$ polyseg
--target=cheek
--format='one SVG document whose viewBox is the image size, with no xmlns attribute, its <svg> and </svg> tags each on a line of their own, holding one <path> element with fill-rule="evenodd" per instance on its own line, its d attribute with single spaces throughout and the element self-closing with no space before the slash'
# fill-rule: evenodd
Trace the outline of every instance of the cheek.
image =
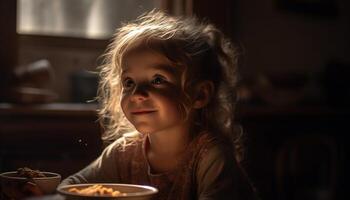
<svg viewBox="0 0 350 200">
<path fill-rule="evenodd" d="M 126 112 L 128 108 L 127 109 L 128 103 L 127 104 L 128 100 L 128 96 L 127 95 L 123 95 L 121 98 L 120 102 L 120 106 L 124 114 L 126 115 Z"/>
<path fill-rule="evenodd" d="M 157 90 L 157 95 L 162 96 L 165 98 L 167 98 L 171 101 L 181 102 L 182 101 L 185 94 L 184 93 L 179 86 L 170 86 L 172 87 L 165 88 L 158 91 Z"/>
<path fill-rule="evenodd" d="M 183 109 L 181 109 L 181 102 L 179 98 L 179 96 L 172 95 L 166 96 L 161 95 L 156 97 L 159 102 L 161 102 L 162 110 L 163 110 L 162 117 L 171 118 L 171 117 L 178 118 L 182 118 L 183 116 Z"/>
<path fill-rule="evenodd" d="M 174 111 L 181 112 L 183 116 L 186 112 L 186 107 L 187 109 L 191 107 L 191 102 L 190 97 L 187 97 L 185 93 L 181 89 L 177 88 L 175 89 L 170 91 L 165 97 L 171 106 L 174 110 Z"/>
</svg>

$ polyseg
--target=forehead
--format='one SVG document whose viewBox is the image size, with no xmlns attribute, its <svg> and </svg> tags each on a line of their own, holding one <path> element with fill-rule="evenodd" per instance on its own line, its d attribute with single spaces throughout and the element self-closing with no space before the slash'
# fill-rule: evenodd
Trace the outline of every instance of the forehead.
<svg viewBox="0 0 350 200">
<path fill-rule="evenodd" d="M 175 64 L 168 59 L 168 58 L 161 54 L 153 51 L 147 50 L 143 50 L 141 51 L 135 51 L 125 56 L 122 66 L 122 72 L 124 73 L 129 72 L 135 69 L 140 68 L 145 68 L 149 69 L 162 70 L 174 73 L 178 72 L 181 70 L 179 68 L 175 66 Z"/>
</svg>

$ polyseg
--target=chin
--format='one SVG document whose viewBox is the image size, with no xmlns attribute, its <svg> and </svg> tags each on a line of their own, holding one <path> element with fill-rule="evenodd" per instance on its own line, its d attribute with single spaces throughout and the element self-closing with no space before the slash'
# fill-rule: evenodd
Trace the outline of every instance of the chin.
<svg viewBox="0 0 350 200">
<path fill-rule="evenodd" d="M 135 129 L 139 132 L 143 134 L 148 134 L 154 132 L 154 129 L 147 125 L 138 125 L 134 127 L 136 128 Z"/>
</svg>

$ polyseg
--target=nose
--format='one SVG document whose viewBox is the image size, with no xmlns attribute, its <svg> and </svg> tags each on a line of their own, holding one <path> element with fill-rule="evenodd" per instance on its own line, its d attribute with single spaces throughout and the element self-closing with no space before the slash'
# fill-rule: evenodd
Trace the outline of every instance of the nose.
<svg viewBox="0 0 350 200">
<path fill-rule="evenodd" d="M 144 85 L 137 85 L 134 89 L 133 93 L 131 95 L 130 99 L 135 102 L 139 101 L 143 101 L 147 99 L 149 95 L 147 89 L 148 88 Z"/>
</svg>

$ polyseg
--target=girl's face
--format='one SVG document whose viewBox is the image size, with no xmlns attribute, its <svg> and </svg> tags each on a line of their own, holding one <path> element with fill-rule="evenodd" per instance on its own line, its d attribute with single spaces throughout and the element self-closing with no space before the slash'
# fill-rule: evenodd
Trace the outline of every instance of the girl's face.
<svg viewBox="0 0 350 200">
<path fill-rule="evenodd" d="M 127 56 L 122 67 L 122 74 L 121 76 L 122 86 L 121 107 L 126 117 L 135 127 L 140 133 L 151 133 L 168 129 L 174 127 L 183 125 L 183 116 L 179 108 L 183 93 L 181 87 L 181 72 L 177 67 L 173 66 L 167 58 L 157 53 L 146 51 L 140 51 Z"/>
</svg>

